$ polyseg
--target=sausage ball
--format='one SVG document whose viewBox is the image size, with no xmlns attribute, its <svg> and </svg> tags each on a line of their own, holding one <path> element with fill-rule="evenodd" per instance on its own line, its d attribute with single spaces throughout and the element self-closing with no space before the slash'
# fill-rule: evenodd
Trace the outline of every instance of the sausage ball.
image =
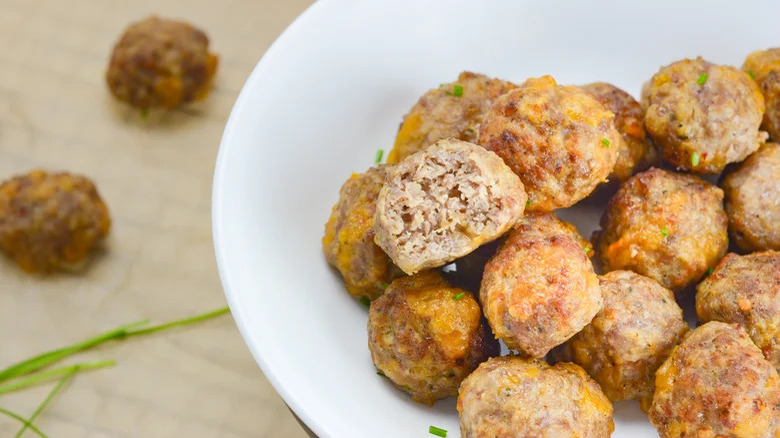
<svg viewBox="0 0 780 438">
<path fill-rule="evenodd" d="M 610 84 L 601 82 L 595 82 L 581 87 L 595 96 L 603 106 L 615 114 L 615 127 L 620 134 L 620 138 L 616 145 L 618 152 L 618 157 L 610 177 L 624 182 L 635 173 L 645 170 L 658 161 L 656 150 L 646 135 L 644 124 L 644 112 L 639 103 L 632 96 L 621 89 Z"/>
<path fill-rule="evenodd" d="M 742 256 L 731 253 L 725 256 L 716 267 L 712 274 L 698 285 L 696 299 L 696 312 L 701 321 L 719 321 L 736 324 L 744 327 L 753 341 L 762 351 L 765 357 L 780 373 L 780 252 L 766 251 Z"/>
<path fill-rule="evenodd" d="M 453 139 L 445 139 L 405 159 L 388 172 L 387 180 L 379 195 L 376 208 L 375 241 L 403 271 L 410 275 L 422 270 L 441 266 L 471 252 L 478 247 L 499 237 L 507 231 L 523 213 L 527 197 L 520 179 L 504 163 L 497 155 L 474 144 Z"/>
<path fill-rule="evenodd" d="M 217 68 L 218 56 L 208 51 L 209 41 L 204 32 L 184 22 L 162 19 L 153 16 L 129 26 L 114 47 L 106 75 L 108 86 L 115 97 L 135 107 L 146 109 L 153 107 L 173 108 L 205 97 L 210 90 L 212 80 Z"/>
<path fill-rule="evenodd" d="M 738 165 L 725 176 L 721 184 L 725 193 L 725 207 L 729 220 L 729 231 L 735 243 L 745 251 L 780 250 L 780 185 L 780 143 L 766 143 L 746 160 Z"/>
<path fill-rule="evenodd" d="M 683 319 L 682 309 L 676 303 L 672 292 L 651 279 L 629 271 L 613 271 L 599 278 L 604 303 L 602 308 L 590 324 L 554 352 L 555 359 L 573 362 L 583 367 L 600 385 L 605 394 L 613 401 L 637 398 L 642 400 L 644 407 L 648 407 L 653 394 L 655 373 L 687 331 L 689 326 Z"/>
<path fill-rule="evenodd" d="M 51 173 L 41 170 L 35 170 L 26 174 L 14 177 L 0 184 L 0 248 L 25 271 L 31 273 L 38 272 L 45 273 L 55 270 L 75 267 L 84 262 L 92 249 L 108 234 L 111 224 L 108 208 L 99 195 L 95 186 L 87 177 L 65 173 Z"/>
<path fill-rule="evenodd" d="M 643 89 L 643 103 L 646 107 L 645 124 L 648 133 L 655 142 L 663 159 L 679 169 L 703 173 L 718 173 L 729 163 L 740 162 L 757 149 L 768 136 L 759 129 L 764 112 L 764 101 L 759 88 L 749 75 L 733 67 L 713 64 L 698 58 L 679 61 L 660 69 Z"/>
<path fill-rule="evenodd" d="M 654 168 L 632 177 L 621 186 L 616 194 L 609 202 L 600 222 L 601 230 L 596 233 L 597 253 L 606 271 L 623 269 L 633 271 L 658 281 L 662 286 L 677 291 L 696 281 L 726 253 L 728 245 L 727 218 L 722 206 L 723 190 L 692 175 L 679 174 Z"/>
<path fill-rule="evenodd" d="M 780 48 L 771 48 L 771 49 L 753 52 L 746 59 L 741 69 L 748 73 L 758 84 L 766 103 L 766 109 L 761 128 L 768 132 L 773 141 L 780 141 Z"/>
<path fill-rule="evenodd" d="M 372 300 L 382 295 L 389 282 L 402 274 L 383 251 L 374 243 L 374 217 L 376 209 L 376 200 L 384 181 L 389 166 L 382 165 L 371 168 L 363 174 L 353 174 L 342 186 L 339 199 L 332 209 L 331 215 L 325 226 L 325 233 L 322 242 L 327 261 L 342 273 L 348 292 L 356 297 L 364 297 Z"/>
<path fill-rule="evenodd" d="M 460 383 L 482 362 L 499 353 L 499 345 L 492 337 L 488 326 L 483 322 L 479 306 L 473 296 L 468 292 L 450 286 L 436 271 L 427 271 L 411 277 L 400 278 L 392 282 L 384 295 L 371 303 L 369 312 L 368 329 L 369 347 L 372 359 L 377 368 L 397 386 L 410 394 L 415 401 L 430 404 L 441 398 L 457 395 Z"/>
<path fill-rule="evenodd" d="M 521 179 L 528 193 L 530 210 L 547 211 L 571 206 L 591 193 L 599 183 L 605 181 L 616 163 L 621 138 L 615 127 L 613 113 L 605 108 L 593 95 L 576 86 L 559 86 L 551 76 L 545 76 L 540 78 L 530 79 L 520 86 L 499 97 L 485 117 L 480 129 L 479 144 L 499 155 Z"/>
<path fill-rule="evenodd" d="M 505 356 L 490 359 L 479 366 L 461 385 L 457 403 L 462 438 L 506 438 L 523 437 L 546 438 L 570 437 L 587 438 L 608 438 L 614 429 L 612 417 L 613 407 L 598 385 L 578 366 L 568 363 L 560 363 L 552 367 L 541 360 L 531 360 L 513 356 Z"/>
<path fill-rule="evenodd" d="M 662 438 L 695 437 L 775 438 L 780 434 L 780 383 L 777 372 L 762 356 L 760 352 L 741 328 L 720 322 L 710 322 L 690 332 L 659 369 L 656 375 L 655 391 L 649 417 Z"/>
<path fill-rule="evenodd" d="M 425 93 L 406 115 L 401 125 L 393 148 L 386 159 L 390 163 L 399 162 L 408 156 L 422 150 L 439 140 L 452 137 L 460 140 L 472 142 L 476 141 L 480 123 L 495 99 L 517 86 L 509 82 L 469 72 L 462 72 L 456 82 L 442 85 Z"/>
<path fill-rule="evenodd" d="M 502 339 L 509 348 L 531 357 L 543 357 L 552 348 L 564 342 L 588 324 L 601 308 L 602 300 L 598 279 L 582 245 L 562 223 L 551 213 L 536 213 L 527 215 L 521 219 L 493 258 L 486 265 L 480 290 L 480 297 L 484 312 L 496 337 Z"/>
</svg>

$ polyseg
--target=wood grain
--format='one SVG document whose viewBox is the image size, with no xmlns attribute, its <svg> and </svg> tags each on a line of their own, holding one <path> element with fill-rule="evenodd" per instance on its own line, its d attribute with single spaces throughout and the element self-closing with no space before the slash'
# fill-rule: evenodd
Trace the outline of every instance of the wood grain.
<svg viewBox="0 0 780 438">
<path fill-rule="evenodd" d="M 113 228 L 108 241 L 83 273 L 36 277 L 25 275 L 5 258 L 0 258 L 0 366 L 93 335 L 114 326 L 144 318 L 164 322 L 225 305 L 211 245 L 210 194 L 214 162 L 224 124 L 245 78 L 277 35 L 309 4 L 309 0 L 277 2 L 270 0 L 189 1 L 1 0 L 0 13 L 0 179 L 35 168 L 73 171 L 92 177 L 112 211 Z M 199 326 L 121 343 L 113 343 L 84 355 L 82 359 L 116 358 L 117 367 L 78 375 L 52 403 L 35 424 L 52 437 L 302 437 L 306 436 L 258 369 L 229 316 Z M 188 20 L 208 32 L 214 50 L 221 55 L 214 93 L 201 105 L 142 120 L 137 112 L 113 101 L 104 84 L 104 71 L 112 45 L 128 23 L 152 14 Z M 52 387 L 48 385 L 0 398 L 0 406 L 28 416 Z M 13 436 L 19 425 L 1 418 L 0 436 Z"/>
</svg>

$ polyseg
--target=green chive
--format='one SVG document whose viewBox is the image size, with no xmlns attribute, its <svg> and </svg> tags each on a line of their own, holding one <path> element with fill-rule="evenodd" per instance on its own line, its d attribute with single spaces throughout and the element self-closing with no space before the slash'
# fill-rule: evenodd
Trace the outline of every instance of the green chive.
<svg viewBox="0 0 780 438">
<path fill-rule="evenodd" d="M 140 110 L 140 115 L 143 120 L 148 120 L 149 116 L 149 110 L 148 108 L 144 108 Z"/>
<path fill-rule="evenodd" d="M 386 282 L 382 282 L 381 284 L 380 282 L 380 287 L 383 289 L 385 289 L 390 285 Z"/>
<path fill-rule="evenodd" d="M 442 437 L 446 437 L 447 435 L 447 430 L 439 428 L 434 426 L 430 426 L 429 429 L 429 433 L 436 436 Z"/>
<path fill-rule="evenodd" d="M 525 209 L 528 209 L 530 207 L 531 203 L 530 199 L 529 201 L 528 199 L 525 204 Z"/>
<path fill-rule="evenodd" d="M 697 82 L 700 86 L 701 85 L 705 84 L 708 78 L 708 76 L 706 73 L 702 73 L 697 80 Z"/>
<path fill-rule="evenodd" d="M 386 375 L 381 371 L 377 371 L 376 375 L 377 373 L 377 375 L 382 377 L 386 377 Z"/>
<path fill-rule="evenodd" d="M 0 386 L 0 395 L 15 391 L 47 382 L 53 378 L 58 377 L 72 373 L 114 366 L 117 363 L 113 360 L 102 360 L 104 361 L 88 362 L 56 368 L 26 376 Z"/>
<path fill-rule="evenodd" d="M 610 141 L 608 139 L 604 138 L 602 140 L 602 144 L 606 147 L 610 147 Z"/>
<path fill-rule="evenodd" d="M 712 274 L 714 270 L 713 269 L 712 267 L 708 267 L 706 271 L 705 276 L 708 276 Z"/>
<path fill-rule="evenodd" d="M 586 253 L 586 254 L 590 252 L 591 248 L 588 246 L 587 245 L 584 249 L 584 250 Z"/>
<path fill-rule="evenodd" d="M 0 408 L 0 413 L 1 413 L 18 421 L 27 427 L 35 433 L 41 438 L 48 438 L 48 436 L 35 426 L 21 416 L 3 408 Z"/>
<path fill-rule="evenodd" d="M 459 300 L 465 296 L 465 292 L 461 292 L 452 296 L 453 299 L 455 300 Z"/>
<path fill-rule="evenodd" d="M 700 161 L 700 157 L 698 153 L 697 152 L 693 152 L 691 156 L 691 165 L 694 167 L 698 166 Z"/>
<path fill-rule="evenodd" d="M 403 388 L 407 391 L 411 392 L 411 387 L 408 385 L 403 385 Z"/>
<path fill-rule="evenodd" d="M 378 149 L 376 155 L 375 163 L 378 164 L 379 164 L 382 162 L 383 154 L 384 153 L 383 149 Z"/>
<path fill-rule="evenodd" d="M 669 233 L 665 225 L 661 230 L 661 233 L 664 237 L 668 237 L 669 235 Z"/>
<path fill-rule="evenodd" d="M 62 388 L 65 384 L 69 382 L 77 370 L 73 368 L 69 373 L 62 377 L 51 391 L 29 418 L 27 423 L 18 431 L 14 438 L 20 438 L 29 427 L 35 421 L 42 411 L 46 408 L 53 398 Z"/>
<path fill-rule="evenodd" d="M 749 71 L 748 72 L 749 76 L 754 79 L 755 79 L 755 73 L 751 70 Z"/>
<path fill-rule="evenodd" d="M 446 91 L 447 94 L 456 97 L 462 97 L 464 89 L 462 85 L 456 84 L 453 85 L 453 90 L 452 92 L 448 91 Z"/>
<path fill-rule="evenodd" d="M 360 303 L 366 307 L 370 307 L 370 300 L 366 297 L 364 296 L 360 298 Z"/>
</svg>

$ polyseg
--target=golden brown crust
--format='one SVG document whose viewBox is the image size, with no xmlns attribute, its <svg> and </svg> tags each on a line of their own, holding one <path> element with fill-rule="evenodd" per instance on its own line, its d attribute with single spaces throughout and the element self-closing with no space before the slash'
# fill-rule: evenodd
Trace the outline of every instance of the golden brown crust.
<svg viewBox="0 0 780 438">
<path fill-rule="evenodd" d="M 340 191 L 339 199 L 332 209 L 331 215 L 325 227 L 325 234 L 322 240 L 323 248 L 327 261 L 341 272 L 350 295 L 374 299 L 382 295 L 388 283 L 402 274 L 385 253 L 374 243 L 374 217 L 376 209 L 376 199 L 383 185 L 388 166 L 381 165 L 371 168 L 362 174 L 354 174 L 345 182 Z"/>
<path fill-rule="evenodd" d="M 780 48 L 773 48 L 765 50 L 752 52 L 746 59 L 741 69 L 748 73 L 758 84 L 764 98 L 766 105 L 766 109 L 762 123 L 761 128 L 768 132 L 773 141 L 780 141 Z"/>
<path fill-rule="evenodd" d="M 612 417 L 613 407 L 598 385 L 578 366 L 568 363 L 560 363 L 552 367 L 541 360 L 531 360 L 513 356 L 505 356 L 490 359 L 479 366 L 461 385 L 457 404 L 462 438 L 508 438 L 523 437 L 546 438 L 568 437 L 589 438 L 608 438 L 614 429 Z"/>
<path fill-rule="evenodd" d="M 761 349 L 763 354 L 775 367 L 780 373 L 780 253 L 773 251 L 765 251 L 742 256 L 732 253 L 726 255 L 711 274 L 697 286 L 696 311 L 700 320 L 706 322 L 715 320 L 743 326 L 755 344 Z"/>
<path fill-rule="evenodd" d="M 710 322 L 690 332 L 674 350 L 656 374 L 656 388 L 649 416 L 662 438 L 705 437 L 761 438 L 775 438 L 780 435 L 780 383 L 777 372 L 762 356 L 759 350 L 741 328 L 720 322 Z"/>
<path fill-rule="evenodd" d="M 651 279 L 629 271 L 612 271 L 599 278 L 605 304 L 590 324 L 554 352 L 555 359 L 573 362 L 583 367 L 600 385 L 607 396 L 613 401 L 636 398 L 648 401 L 652 398 L 656 371 L 688 330 L 688 325 L 683 319 L 682 309 L 676 303 L 672 292 Z"/>
<path fill-rule="evenodd" d="M 575 240 L 569 228 L 559 222 L 552 213 L 531 213 L 521 218 L 502 246 L 486 266 L 480 290 L 480 298 L 487 318 L 496 337 L 504 340 L 508 347 L 531 357 L 542 357 L 552 348 L 564 342 L 588 324 L 601 307 L 602 299 L 597 277 L 581 243 Z"/>
<path fill-rule="evenodd" d="M 481 124 L 478 144 L 497 153 L 521 179 L 529 196 L 529 210 L 547 211 L 570 206 L 587 196 L 601 182 L 605 181 L 615 165 L 618 154 L 618 146 L 621 138 L 614 125 L 614 114 L 602 106 L 594 96 L 578 87 L 570 86 L 559 86 L 551 76 L 531 79 L 497 99 Z"/>
<path fill-rule="evenodd" d="M 436 271 L 427 271 L 416 275 L 397 279 L 388 288 L 386 294 L 371 303 L 368 323 L 369 343 L 372 359 L 377 368 L 398 387 L 411 394 L 413 399 L 418 402 L 432 404 L 439 399 L 456 395 L 461 381 L 481 363 L 491 357 L 499 354 L 499 347 L 481 316 L 481 311 L 474 297 L 468 292 L 452 287 Z"/>
<path fill-rule="evenodd" d="M 653 139 L 665 161 L 681 170 L 688 170 L 700 173 L 719 173 L 727 164 L 742 161 L 766 139 L 766 133 L 759 130 L 765 107 L 764 100 L 758 87 L 749 75 L 733 67 L 712 64 L 700 58 L 685 59 L 661 68 L 645 86 L 643 93 L 643 104 L 646 108 L 645 125 L 648 133 Z"/>
<path fill-rule="evenodd" d="M 729 231 L 735 243 L 745 251 L 780 250 L 780 145 L 776 143 L 766 143 L 757 151 L 729 172 L 724 178 L 721 184 L 725 193 L 725 207 L 729 220 Z"/>
<path fill-rule="evenodd" d="M 111 225 L 108 208 L 100 197 L 94 184 L 86 177 L 64 173 L 50 173 L 40 170 L 35 170 L 26 174 L 14 177 L 0 184 L 0 248 L 5 252 L 26 272 L 47 272 L 57 269 L 66 269 L 82 263 L 93 248 L 107 235 Z"/>
<path fill-rule="evenodd" d="M 136 107 L 144 109 L 154 107 L 173 108 L 205 97 L 210 89 L 212 79 L 217 70 L 218 57 L 208 51 L 209 41 L 205 33 L 189 24 L 184 22 L 162 19 L 153 16 L 129 26 L 114 47 L 106 75 L 109 88 L 116 97 Z"/>
<path fill-rule="evenodd" d="M 443 84 L 438 88 L 430 90 L 423 95 L 404 118 L 396 138 L 394 146 L 388 156 L 388 163 L 399 162 L 410 155 L 424 149 L 439 140 L 450 137 L 469 142 L 476 142 L 479 126 L 484 116 L 496 98 L 517 86 L 513 83 L 469 72 L 462 72 L 455 83 Z M 453 89 L 456 85 L 462 88 L 462 96 L 456 96 Z"/>
<path fill-rule="evenodd" d="M 624 183 L 609 203 L 601 219 L 601 229 L 594 237 L 598 255 L 606 271 L 622 269 L 636 272 L 658 281 L 662 286 L 677 291 L 697 280 L 726 253 L 728 245 L 727 218 L 722 206 L 723 194 L 722 190 L 692 175 L 679 174 L 654 168 L 634 176 Z"/>
<path fill-rule="evenodd" d="M 621 181 L 625 181 L 634 174 L 644 170 L 657 163 L 658 159 L 657 152 L 646 134 L 644 126 L 644 112 L 639 103 L 630 95 L 621 89 L 610 84 L 601 82 L 595 82 L 581 87 L 595 96 L 603 106 L 615 114 L 615 127 L 622 136 L 617 146 L 618 157 L 610 177 Z"/>
</svg>

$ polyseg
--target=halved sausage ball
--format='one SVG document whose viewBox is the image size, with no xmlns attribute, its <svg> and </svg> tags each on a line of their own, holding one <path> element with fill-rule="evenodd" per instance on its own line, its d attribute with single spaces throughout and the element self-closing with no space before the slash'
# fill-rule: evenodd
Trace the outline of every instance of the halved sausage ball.
<svg viewBox="0 0 780 438">
<path fill-rule="evenodd" d="M 690 332 L 674 350 L 656 374 L 655 391 L 649 417 L 662 438 L 715 437 L 754 438 L 777 438 L 780 434 L 780 380 L 774 367 L 763 358 L 760 351 L 741 328 L 720 322 L 710 322 Z"/>
<path fill-rule="evenodd" d="M 457 404 L 462 438 L 508 438 L 523 437 L 546 438 L 570 437 L 587 438 L 608 438 L 614 429 L 612 417 L 613 407 L 598 385 L 578 366 L 568 363 L 562 363 L 552 366 L 540 360 L 531 360 L 513 356 L 505 356 L 490 359 L 479 366 L 461 385 Z"/>
<path fill-rule="evenodd" d="M 710 275 L 697 286 L 696 309 L 700 321 L 719 321 L 736 324 L 743 326 L 753 341 L 762 351 L 765 357 L 780 373 L 780 251 L 765 251 L 742 256 L 732 253 L 725 256 Z"/>
<path fill-rule="evenodd" d="M 479 131 L 479 127 L 485 114 L 498 96 L 517 86 L 509 82 L 470 72 L 462 72 L 455 82 L 442 85 L 425 93 L 406 115 L 399 129 L 394 146 L 388 156 L 388 163 L 399 162 L 408 156 L 422 150 L 439 140 L 452 137 L 464 141 L 475 142 Z"/>
<path fill-rule="evenodd" d="M 780 48 L 770 48 L 770 49 L 753 52 L 746 59 L 741 69 L 749 74 L 758 83 L 766 104 L 766 109 L 761 128 L 768 132 L 770 138 L 774 141 L 780 141 Z"/>
<path fill-rule="evenodd" d="M 726 174 L 721 185 L 725 193 L 725 206 L 729 221 L 729 231 L 736 244 L 745 251 L 780 250 L 780 143 L 766 143 L 748 158 Z"/>
<path fill-rule="evenodd" d="M 552 348 L 563 343 L 590 322 L 602 306 L 601 291 L 591 263 L 580 241 L 551 213 L 531 213 L 521 219 L 498 251 L 486 265 L 480 290 L 480 297 L 485 314 L 496 337 L 502 339 L 509 348 L 531 357 L 543 357 Z"/>
<path fill-rule="evenodd" d="M 473 296 L 468 292 L 450 286 L 436 271 L 427 271 L 410 277 L 400 278 L 392 282 L 384 295 L 371 303 L 368 322 L 369 344 L 372 359 L 377 368 L 398 387 L 411 394 L 415 401 L 430 404 L 441 398 L 457 395 L 459 385 L 480 363 L 500 353 L 498 343 L 493 339 L 487 326 L 483 321 L 479 306 Z"/>
<path fill-rule="evenodd" d="M 654 168 L 634 176 L 624 183 L 608 204 L 600 222 L 601 230 L 596 233 L 597 253 L 606 271 L 619 270 L 631 270 L 656 280 L 664 287 L 677 291 L 696 281 L 726 253 L 728 245 L 727 218 L 722 206 L 723 190 L 695 176 L 676 173 Z"/>
<path fill-rule="evenodd" d="M 402 274 L 385 253 L 374 243 L 374 219 L 376 208 L 376 200 L 384 182 L 388 166 L 382 165 L 371 168 L 362 174 L 354 174 L 345 182 L 340 191 L 339 199 L 332 209 L 331 215 L 325 227 L 325 234 L 322 241 L 325 255 L 328 262 L 340 271 L 344 279 L 348 292 L 354 296 L 374 299 L 382 295 L 389 282 Z"/>
<path fill-rule="evenodd" d="M 439 267 L 471 252 L 478 247 L 499 237 L 507 231 L 523 213 L 527 197 L 519 179 L 497 155 L 474 144 L 453 139 L 446 139 L 410 156 L 394 166 L 388 173 L 387 180 L 378 197 L 376 210 L 375 241 L 403 271 L 410 275 L 425 269 Z"/>
<path fill-rule="evenodd" d="M 676 303 L 672 292 L 651 279 L 629 271 L 613 271 L 599 277 L 604 304 L 601 310 L 585 328 L 553 352 L 556 359 L 573 362 L 583 367 L 600 385 L 607 396 L 613 401 L 639 398 L 646 410 L 652 398 L 656 371 L 688 330 L 688 325 L 683 319 L 682 309 Z"/>
<path fill-rule="evenodd" d="M 768 134 L 758 130 L 766 107 L 759 88 L 749 75 L 733 67 L 713 64 L 700 58 L 682 60 L 661 68 L 643 88 L 643 104 L 646 108 L 645 123 L 647 131 L 656 143 L 663 159 L 679 169 L 703 173 L 719 173 L 727 164 L 742 161 L 766 140 Z"/>
<path fill-rule="evenodd" d="M 497 153 L 521 179 L 528 193 L 530 210 L 547 211 L 571 206 L 591 193 L 596 186 L 607 179 L 616 162 L 621 138 L 615 127 L 613 113 L 605 108 L 594 96 L 577 86 L 559 86 L 551 76 L 545 76 L 528 80 L 523 84 L 498 98 L 481 123 L 478 143 L 488 149 Z"/>
</svg>

